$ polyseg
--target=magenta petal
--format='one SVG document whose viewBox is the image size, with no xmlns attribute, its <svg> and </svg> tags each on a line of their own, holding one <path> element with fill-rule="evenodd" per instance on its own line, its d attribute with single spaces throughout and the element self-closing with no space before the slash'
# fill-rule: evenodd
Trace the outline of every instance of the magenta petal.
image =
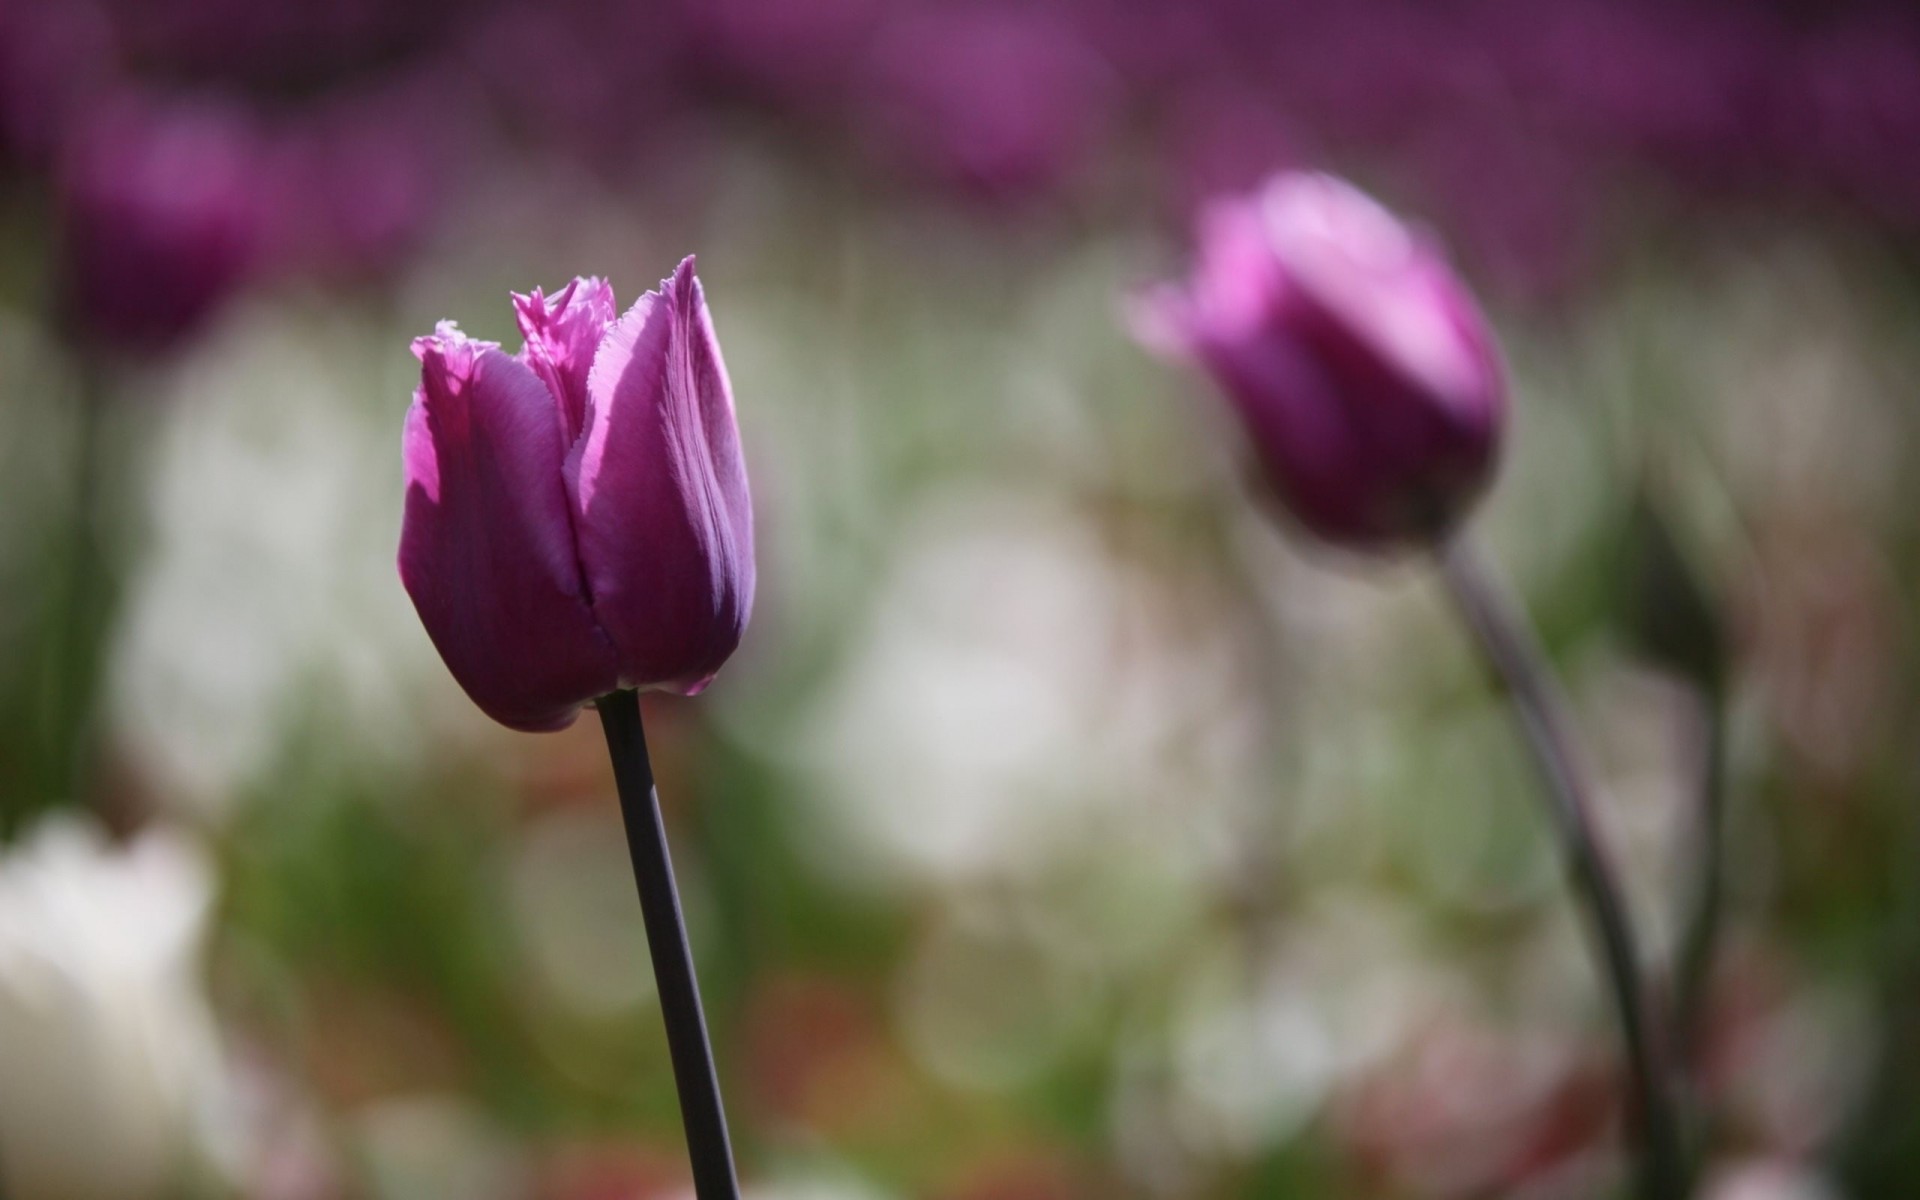
<svg viewBox="0 0 1920 1200">
<path fill-rule="evenodd" d="M 527 343 L 520 357 L 547 385 L 559 406 L 567 445 L 571 446 L 585 429 L 588 379 L 596 351 L 616 313 L 612 288 L 597 277 L 576 278 L 550 300 L 538 287 L 529 295 L 513 294 L 518 323 Z"/>
<path fill-rule="evenodd" d="M 400 574 L 429 635 L 458 682 L 484 711 L 505 725 L 524 730 L 556 729 L 571 723 L 580 704 L 616 688 L 618 669 L 612 646 L 594 624 L 575 557 L 561 466 L 567 450 L 547 386 L 526 366 L 489 343 L 469 340 L 447 323 L 413 345 L 422 362 L 422 384 L 409 411 L 404 438 L 407 491 L 398 561 Z"/>
<path fill-rule="evenodd" d="M 1251 195 L 1216 201 L 1203 214 L 1195 270 L 1184 289 L 1161 289 L 1139 304 L 1136 335 L 1153 350 L 1188 355 L 1203 364 L 1233 404 L 1275 489 L 1305 526 L 1336 543 L 1365 548 L 1434 541 L 1461 521 L 1491 477 L 1504 424 L 1505 383 L 1492 331 L 1438 248 L 1352 186 L 1326 175 L 1283 171 Z"/>
<path fill-rule="evenodd" d="M 701 289 L 688 257 L 659 291 L 646 293 L 609 331 L 596 357 L 589 383 L 589 429 L 566 463 L 579 550 L 599 623 L 619 650 L 622 685 L 693 692 L 706 685 L 738 644 L 751 608 L 755 581 L 751 508 L 730 388 Z"/>
</svg>

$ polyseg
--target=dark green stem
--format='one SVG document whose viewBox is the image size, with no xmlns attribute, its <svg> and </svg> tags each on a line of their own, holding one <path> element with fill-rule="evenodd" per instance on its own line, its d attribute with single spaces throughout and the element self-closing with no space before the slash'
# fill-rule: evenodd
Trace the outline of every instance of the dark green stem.
<svg viewBox="0 0 1920 1200">
<path fill-rule="evenodd" d="M 1698 822 L 1694 833 L 1695 887 L 1680 944 L 1675 981 L 1675 1030 L 1683 1060 L 1690 1057 L 1697 1049 L 1721 921 L 1725 883 L 1726 765 L 1726 708 L 1724 696 L 1716 689 L 1704 696 L 1704 765 Z"/>
<path fill-rule="evenodd" d="M 739 1193 L 721 1096 L 646 744 L 637 693 L 624 690 L 601 697 L 597 702 L 612 762 L 666 1030 L 698 1200 L 738 1200 Z"/>
<path fill-rule="evenodd" d="M 38 702 L 35 706 L 38 750 L 35 795 L 23 798 L 24 807 L 10 815 L 23 822 L 35 806 L 83 801 L 92 765 L 94 713 L 114 583 L 101 539 L 102 499 L 107 483 L 106 454 L 107 382 L 103 369 L 89 358 L 80 360 L 81 384 L 73 409 L 73 450 L 64 536 L 57 542 L 52 607 L 44 615 L 39 656 Z"/>
<path fill-rule="evenodd" d="M 1637 1136 L 1641 1194 L 1648 1200 L 1680 1200 L 1688 1191 L 1682 1144 L 1663 1056 L 1664 1043 L 1641 974 L 1636 940 L 1616 877 L 1598 841 L 1592 818 L 1592 787 L 1576 755 L 1571 723 L 1545 659 L 1516 603 L 1471 545 L 1462 538 L 1444 545 L 1438 557 L 1442 575 L 1459 611 L 1505 689 L 1550 798 L 1549 812 L 1572 876 L 1596 934 L 1602 975 L 1610 985 L 1625 1048 Z"/>
</svg>

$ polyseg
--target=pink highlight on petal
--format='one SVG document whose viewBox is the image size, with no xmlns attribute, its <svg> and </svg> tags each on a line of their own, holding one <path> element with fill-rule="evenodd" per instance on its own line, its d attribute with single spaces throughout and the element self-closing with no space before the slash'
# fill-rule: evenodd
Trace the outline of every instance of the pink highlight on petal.
<svg viewBox="0 0 1920 1200">
<path fill-rule="evenodd" d="M 687 407 L 679 459 L 690 473 L 699 466 L 707 517 L 721 560 L 737 564 L 744 552 L 749 569 L 744 578 L 746 593 L 741 609 L 751 608 L 753 577 L 751 570 L 751 502 L 730 385 L 701 284 L 695 274 L 695 258 L 689 254 L 678 267 L 672 281 L 677 320 L 671 367 L 684 386 L 676 395 Z M 737 586 L 744 581 L 736 574 L 716 575 L 715 586 Z M 716 595 L 716 602 L 724 604 L 727 597 Z"/>
<path fill-rule="evenodd" d="M 620 650 L 623 684 L 691 692 L 711 678 L 739 642 L 751 606 L 754 582 L 751 509 L 729 385 L 691 257 L 656 291 L 645 294 L 607 333 L 589 378 L 591 426 L 566 463 L 582 562 L 602 626 Z"/>
<path fill-rule="evenodd" d="M 1400 371 L 1429 388 L 1436 397 L 1468 407 L 1484 388 L 1487 363 L 1470 337 L 1463 337 L 1457 313 L 1472 302 L 1451 275 L 1438 265 L 1438 254 L 1374 200 L 1343 181 L 1318 173 L 1299 173 L 1276 178 L 1259 197 L 1260 213 L 1275 259 L 1303 301 L 1317 304 Z"/>
<path fill-rule="evenodd" d="M 419 490 L 430 504 L 438 505 L 441 500 L 441 489 L 439 461 L 427 423 L 427 410 L 425 404 L 416 396 L 416 402 L 410 406 L 407 416 L 403 446 L 404 472 L 409 491 Z"/>
<path fill-rule="evenodd" d="M 1327 540 L 1362 547 L 1432 540 L 1456 523 L 1491 476 L 1505 419 L 1505 382 L 1493 336 L 1472 298 L 1434 246 L 1356 188 L 1327 175 L 1286 171 L 1251 193 L 1214 202 L 1201 215 L 1196 266 L 1184 287 L 1162 287 L 1141 301 L 1135 326 L 1150 349 L 1194 358 L 1208 370 L 1237 413 L 1268 477 L 1299 521 Z"/>
<path fill-rule="evenodd" d="M 525 345 L 519 357 L 544 380 L 554 396 L 569 446 L 585 431 L 587 420 L 587 380 L 599 345 L 616 315 L 614 294 L 608 282 L 596 277 L 575 278 L 550 300 L 538 287 L 529 294 L 513 294 L 512 298 Z"/>
</svg>

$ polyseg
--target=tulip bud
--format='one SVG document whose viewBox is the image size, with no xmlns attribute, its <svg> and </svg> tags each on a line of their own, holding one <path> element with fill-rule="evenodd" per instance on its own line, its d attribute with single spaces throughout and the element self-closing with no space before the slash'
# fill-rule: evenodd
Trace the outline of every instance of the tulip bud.
<svg viewBox="0 0 1920 1200">
<path fill-rule="evenodd" d="M 1435 248 L 1351 185 L 1318 173 L 1281 173 L 1251 195 L 1217 202 L 1202 215 L 1198 264 L 1185 290 L 1165 286 L 1149 296 L 1139 312 L 1139 334 L 1151 347 L 1198 359 L 1232 402 L 1265 472 L 1300 523 L 1330 541 L 1361 548 L 1434 541 L 1457 523 L 1491 477 L 1506 406 L 1504 377 L 1492 334 L 1468 292 Z"/>
<path fill-rule="evenodd" d="M 423 370 L 403 435 L 407 494 L 398 560 L 400 575 L 432 640 L 458 682 L 484 711 L 510 728 L 551 731 L 570 724 L 582 704 L 623 687 L 695 693 L 706 685 L 737 646 L 750 612 L 755 581 L 751 508 L 729 382 L 691 257 L 671 276 L 616 320 L 612 289 L 600 279 L 578 279 L 550 299 L 538 291 L 514 298 L 525 345 L 517 356 L 466 337 L 449 322 L 413 344 Z"/>
</svg>

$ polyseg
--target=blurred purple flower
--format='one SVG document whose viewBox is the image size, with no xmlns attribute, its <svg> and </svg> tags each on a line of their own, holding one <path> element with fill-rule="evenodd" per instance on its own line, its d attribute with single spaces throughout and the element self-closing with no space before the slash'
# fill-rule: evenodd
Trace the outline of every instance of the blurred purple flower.
<svg viewBox="0 0 1920 1200">
<path fill-rule="evenodd" d="M 1602 188 L 1596 154 L 1570 155 L 1557 139 L 1491 112 L 1480 112 L 1457 124 L 1441 123 L 1401 147 L 1401 158 L 1417 173 L 1422 191 L 1442 216 L 1454 251 L 1501 294 L 1537 302 L 1562 294 L 1591 274 L 1593 233 L 1600 225 Z"/>
<path fill-rule="evenodd" d="M 1305 137 L 1270 97 L 1248 84 L 1223 83 L 1190 85 L 1172 99 L 1156 138 L 1166 164 L 1170 200 L 1182 214 L 1197 211 L 1223 192 L 1250 190 L 1279 165 L 1303 161 Z"/>
<path fill-rule="evenodd" d="M 1473 299 L 1434 248 L 1365 195 L 1340 180 L 1314 173 L 1280 173 L 1250 195 L 1218 201 L 1202 215 L 1199 262 L 1186 289 L 1164 287 L 1146 297 L 1138 313 L 1139 334 L 1151 347 L 1199 359 L 1230 398 L 1268 475 L 1298 520 L 1328 541 L 1364 547 L 1438 538 L 1457 522 L 1490 479 L 1506 412 L 1505 384 L 1496 344 Z"/>
<path fill-rule="evenodd" d="M 859 56 L 870 44 L 880 5 L 879 0 L 811 0 L 803 5 L 784 0 L 692 0 L 684 5 L 696 46 L 721 83 L 734 91 L 806 112 L 832 112 L 845 98 L 847 81 Z"/>
<path fill-rule="evenodd" d="M 336 279 L 378 277 L 399 264 L 418 246 L 460 175 L 468 149 L 469 133 L 448 114 L 471 107 L 459 102 L 459 83 L 435 73 L 392 87 L 381 87 L 330 100 L 289 120 L 274 139 L 270 184 L 273 192 L 268 233 L 276 269 Z"/>
<path fill-rule="evenodd" d="M 508 4 L 474 22 L 465 35 L 467 53 L 486 87 L 498 96 L 497 107 L 517 132 L 600 164 L 624 164 L 635 147 L 660 136 L 663 128 L 677 126 L 687 104 L 677 69 L 688 56 L 688 36 L 683 15 L 670 5 L 624 5 L 611 0 L 555 0 L 544 4 Z"/>
<path fill-rule="evenodd" d="M 1292 10 L 1256 9 L 1260 23 L 1244 37 L 1260 54 L 1262 71 L 1299 117 L 1333 142 L 1375 144 L 1400 138 L 1435 121 L 1463 100 L 1473 100 L 1498 87 L 1497 64 L 1488 56 L 1476 26 L 1451 6 L 1340 3 L 1302 5 Z"/>
<path fill-rule="evenodd" d="M 1554 5 L 1518 5 L 1494 32 L 1507 43 L 1504 59 L 1528 108 L 1541 107 L 1557 116 L 1565 135 L 1586 146 L 1590 158 L 1625 152 L 1706 184 L 1748 177 L 1760 144 L 1763 85 L 1773 70 L 1776 32 L 1767 13 L 1723 5 L 1674 10 L 1661 5 L 1621 4 L 1614 0 L 1559 0 Z"/>
<path fill-rule="evenodd" d="M 1791 67 L 1776 73 L 1776 137 L 1782 154 L 1847 197 L 1863 202 L 1877 213 L 1912 225 L 1920 215 L 1920 158 L 1911 149 L 1920 142 L 1920 26 L 1889 11 L 1856 18 L 1800 46 Z"/>
<path fill-rule="evenodd" d="M 1112 118 L 1117 88 L 1109 68 L 1072 23 L 1041 10 L 1016 7 L 967 9 L 933 7 L 903 12 L 880 31 L 874 51 L 874 72 L 862 110 L 872 124 L 879 154 L 917 172 L 992 199 L 1017 199 L 1048 191 L 1069 179 L 1097 148 Z"/>
<path fill-rule="evenodd" d="M 404 4 L 383 0 L 277 0 L 269 5 L 252 0 L 104 0 L 129 58 L 166 77 L 281 96 L 313 94 L 356 76 L 374 64 L 388 64 L 435 51 L 446 42 L 448 32 L 484 5 L 476 0 L 418 0 Z M 55 5 L 66 0 L 42 0 Z"/>
<path fill-rule="evenodd" d="M 577 279 L 558 294 L 514 297 L 525 348 L 509 357 L 494 343 L 470 340 L 449 322 L 413 345 L 424 366 L 404 436 L 407 497 L 397 565 L 424 625 L 457 681 L 486 713 L 509 727 L 535 731 L 566 727 L 582 704 L 622 687 L 695 693 L 704 687 L 736 648 L 749 617 L 755 581 L 751 508 L 730 388 L 692 257 L 616 321 L 612 288 L 600 279 Z"/>
<path fill-rule="evenodd" d="M 256 261 L 264 209 L 259 189 L 260 148 L 242 115 L 211 103 L 160 101 L 123 95 L 101 102 L 81 117 L 62 149 L 57 182 L 66 306 L 82 336 L 131 350 L 148 352 L 167 348 L 198 328 L 243 282 Z"/>
<path fill-rule="evenodd" d="M 0 3 L 0 156 L 43 167 L 67 121 L 88 98 L 104 86 L 115 64 L 113 32 L 103 13 L 85 0 L 48 4 Z"/>
</svg>

